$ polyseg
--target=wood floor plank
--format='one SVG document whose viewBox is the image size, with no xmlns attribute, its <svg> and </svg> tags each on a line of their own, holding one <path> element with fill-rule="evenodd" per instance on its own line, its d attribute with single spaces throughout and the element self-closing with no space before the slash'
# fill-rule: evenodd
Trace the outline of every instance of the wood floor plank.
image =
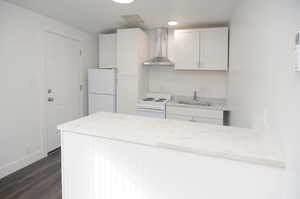
<svg viewBox="0 0 300 199">
<path fill-rule="evenodd" d="M 62 199 L 61 186 L 61 155 L 60 151 L 56 151 L 45 158 L 31 165 L 8 176 L 0 180 L 0 198 L 3 199 Z"/>
</svg>

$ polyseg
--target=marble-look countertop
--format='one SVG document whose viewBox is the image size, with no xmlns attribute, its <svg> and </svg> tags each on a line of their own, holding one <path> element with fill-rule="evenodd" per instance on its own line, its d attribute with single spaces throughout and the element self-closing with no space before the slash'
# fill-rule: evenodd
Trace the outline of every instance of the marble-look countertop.
<svg viewBox="0 0 300 199">
<path fill-rule="evenodd" d="M 194 105 L 178 103 L 181 101 L 192 101 L 192 97 L 180 96 L 173 96 L 171 100 L 167 103 L 167 106 L 188 107 L 186 108 L 198 108 L 208 110 L 224 111 L 228 111 L 230 110 L 227 104 L 225 99 L 213 98 L 197 98 L 198 101 L 211 104 L 210 106 Z"/>
<path fill-rule="evenodd" d="M 102 138 L 139 144 L 179 151 L 201 155 L 240 161 L 274 167 L 285 168 L 285 163 L 280 144 L 276 143 L 268 133 L 247 129 L 233 127 L 217 126 L 208 124 L 187 122 L 185 121 L 167 120 L 156 118 L 151 118 L 140 116 L 128 115 L 116 113 L 108 113 L 101 112 L 76 120 L 58 126 L 58 129 L 65 132 L 69 132 L 92 136 L 96 136 Z"/>
</svg>

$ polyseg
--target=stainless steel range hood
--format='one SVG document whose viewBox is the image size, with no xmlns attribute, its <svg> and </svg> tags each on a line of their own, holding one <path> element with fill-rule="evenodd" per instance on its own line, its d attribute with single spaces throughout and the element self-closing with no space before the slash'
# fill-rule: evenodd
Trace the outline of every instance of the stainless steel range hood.
<svg viewBox="0 0 300 199">
<path fill-rule="evenodd" d="M 151 59 L 144 62 L 144 65 L 147 66 L 174 66 L 174 63 L 168 59 L 168 29 L 166 28 L 157 28 L 155 31 L 155 41 L 154 58 Z"/>
</svg>

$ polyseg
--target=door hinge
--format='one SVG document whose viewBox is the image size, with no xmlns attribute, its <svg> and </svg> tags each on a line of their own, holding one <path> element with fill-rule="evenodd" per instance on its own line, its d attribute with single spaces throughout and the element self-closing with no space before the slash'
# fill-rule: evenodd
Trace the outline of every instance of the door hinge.
<svg viewBox="0 0 300 199">
<path fill-rule="evenodd" d="M 82 54 L 82 50 L 80 50 L 80 57 Z"/>
<path fill-rule="evenodd" d="M 80 91 L 84 90 L 83 89 L 83 85 L 80 85 Z"/>
</svg>

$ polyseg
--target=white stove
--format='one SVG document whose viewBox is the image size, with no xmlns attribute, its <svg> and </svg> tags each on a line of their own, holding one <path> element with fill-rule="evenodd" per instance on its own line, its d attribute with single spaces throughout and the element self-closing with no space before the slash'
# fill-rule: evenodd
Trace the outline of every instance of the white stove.
<svg viewBox="0 0 300 199">
<path fill-rule="evenodd" d="M 137 104 L 137 111 L 138 115 L 148 116 L 151 117 L 166 118 L 166 106 L 167 102 L 171 99 L 171 95 L 170 94 L 160 93 L 148 93 L 145 98 L 139 100 Z"/>
</svg>

